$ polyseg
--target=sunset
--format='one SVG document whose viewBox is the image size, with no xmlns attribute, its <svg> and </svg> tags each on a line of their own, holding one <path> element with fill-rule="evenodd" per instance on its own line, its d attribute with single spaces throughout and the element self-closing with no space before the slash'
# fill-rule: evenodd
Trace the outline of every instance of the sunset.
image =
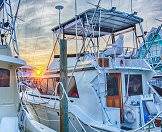
<svg viewBox="0 0 162 132">
<path fill-rule="evenodd" d="M 70 18 L 74 17 L 75 15 L 75 5 L 73 0 L 38 0 L 40 1 L 34 0 L 22 0 L 19 13 L 18 16 L 24 21 L 18 20 L 17 29 L 18 36 L 19 40 L 18 40 L 20 48 L 20 53 L 22 57 L 26 60 L 29 65 L 37 67 L 37 66 L 41 66 L 45 68 L 46 68 L 47 65 L 54 45 L 53 34 L 51 30 L 54 26 L 58 25 L 58 12 L 55 8 L 56 5 L 60 3 L 64 5 L 64 9 L 62 11 L 61 18 L 61 22 L 64 22 Z M 140 16 L 144 18 L 143 26 L 144 30 L 145 30 L 149 31 L 152 27 L 156 27 L 162 22 L 160 22 L 155 19 L 161 19 L 162 17 L 162 9 L 161 11 L 162 2 L 159 0 L 150 0 L 149 2 L 146 0 L 133 0 L 133 11 L 137 11 L 138 12 L 138 16 Z M 131 9 L 130 0 L 113 0 L 112 2 L 112 6 L 114 6 L 119 10 L 130 12 Z M 79 15 L 83 10 L 85 10 L 89 8 L 93 8 L 95 7 L 91 4 L 97 4 L 97 0 L 78 0 L 77 3 L 79 6 L 77 11 Z M 111 8 L 111 0 L 102 0 L 101 3 L 101 7 L 103 7 L 109 9 Z M 69 52 L 71 52 L 72 47 L 76 46 L 74 44 L 69 47 Z M 59 52 L 58 47 L 57 45 L 56 54 L 60 53 Z"/>
<path fill-rule="evenodd" d="M 162 0 L 0 0 L 0 132 L 162 132 Z"/>
</svg>

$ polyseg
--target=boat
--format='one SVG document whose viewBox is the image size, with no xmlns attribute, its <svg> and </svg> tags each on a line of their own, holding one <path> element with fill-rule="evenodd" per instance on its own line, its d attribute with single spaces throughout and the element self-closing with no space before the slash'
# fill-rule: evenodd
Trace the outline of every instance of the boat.
<svg viewBox="0 0 162 132">
<path fill-rule="evenodd" d="M 31 89 L 24 92 L 23 101 L 27 103 L 27 110 L 30 111 L 37 121 L 49 127 L 58 131 L 60 130 L 60 101 L 62 98 L 61 91 L 64 95 L 68 101 L 68 110 L 69 130 L 71 132 L 75 131 L 94 132 L 103 132 L 110 131 L 114 132 L 125 131 L 161 131 L 160 123 L 161 121 L 161 102 L 154 88 L 149 82 L 155 73 L 154 69 L 150 65 L 145 59 L 139 57 L 139 52 L 138 47 L 124 47 L 124 35 L 128 33 L 133 33 L 135 37 L 135 41 L 139 39 L 136 31 L 138 25 L 141 32 L 142 39 L 144 40 L 144 36 L 142 26 L 143 19 L 137 16 L 136 12 L 130 14 L 125 12 L 117 11 L 115 7 L 109 9 L 105 9 L 98 6 L 96 8 L 88 9 L 75 17 L 51 29 L 56 36 L 63 36 L 63 39 L 71 40 L 71 36 L 75 36 L 77 45 L 81 44 L 81 50 L 76 49 L 76 54 L 68 54 L 67 57 L 68 83 L 68 89 L 65 89 L 60 81 L 60 55 L 54 55 L 48 68 L 44 76 L 39 81 L 39 85 L 37 85 L 37 90 Z M 79 39 L 81 39 L 82 43 L 78 43 Z M 135 45 L 138 46 L 138 40 Z"/>
<path fill-rule="evenodd" d="M 18 3 L 18 6 L 16 11 L 16 15 L 12 14 L 13 9 L 12 8 L 10 0 L 0 0 L 0 38 L 1 36 L 0 45 L 0 101 L 0 132 L 21 132 L 19 131 L 40 132 L 47 131 L 51 132 L 55 132 L 55 131 L 39 123 L 35 120 L 34 120 L 29 112 L 25 110 L 25 104 L 23 104 L 20 97 L 19 96 L 19 88 L 17 82 L 17 77 L 16 72 L 18 67 L 25 65 L 26 63 L 24 60 L 20 59 L 19 54 L 17 41 L 15 27 L 18 10 L 20 4 L 20 0 Z"/>
<path fill-rule="evenodd" d="M 161 29 L 162 25 L 158 26 L 157 28 L 153 27 L 151 29 L 147 34 L 146 32 L 145 41 L 140 45 L 139 50 L 138 57 L 141 58 L 145 58 L 149 63 L 154 70 L 156 70 L 157 73 L 161 72 L 161 64 L 162 66 L 161 58 L 162 50 L 161 45 L 162 41 L 161 39 L 162 35 L 162 31 Z"/>
</svg>

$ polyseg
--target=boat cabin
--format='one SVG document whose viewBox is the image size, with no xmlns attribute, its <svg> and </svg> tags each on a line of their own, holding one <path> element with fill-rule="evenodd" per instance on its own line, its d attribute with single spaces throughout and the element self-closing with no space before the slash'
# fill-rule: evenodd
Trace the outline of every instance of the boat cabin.
<svg viewBox="0 0 162 132">
<path fill-rule="evenodd" d="M 19 95 L 17 86 L 16 69 L 20 66 L 24 65 L 25 63 L 24 61 L 18 58 L 13 57 L 9 46 L 7 45 L 0 45 L 0 101 L 0 130 L 2 130 L 6 126 L 3 126 L 3 123 L 10 122 L 12 121 L 18 124 L 18 119 L 17 116 L 19 108 Z M 18 129 L 18 125 L 17 126 L 17 131 Z M 11 126 L 8 127 L 11 128 Z M 16 128 L 13 129 L 16 130 Z"/>
<path fill-rule="evenodd" d="M 95 9 L 90 9 L 80 14 L 66 22 L 52 29 L 53 33 L 57 35 L 62 33 L 63 39 L 69 38 L 71 36 L 77 36 L 82 39 L 82 45 L 80 51 L 81 54 L 77 53 L 75 59 L 73 57 L 69 57 L 68 63 L 68 72 L 71 73 L 70 69 L 75 68 L 75 71 L 74 73 L 77 84 L 79 96 L 78 101 L 73 103 L 79 107 L 93 119 L 104 124 L 118 128 L 122 128 L 126 130 L 139 128 L 146 123 L 157 114 L 157 109 L 150 109 L 155 106 L 153 94 L 148 83 L 149 79 L 153 76 L 154 72 L 148 63 L 143 59 L 139 59 L 138 52 L 138 47 L 140 43 L 140 36 L 144 42 L 145 41 L 142 27 L 141 23 L 143 20 L 142 18 L 138 17 L 136 12 L 130 14 L 118 11 L 117 12 L 114 6 L 113 8 L 109 10 L 101 8 Z M 124 39 L 124 35 L 130 32 L 134 32 L 136 46 L 132 48 L 125 47 Z M 54 58 L 52 63 L 49 68 L 51 70 L 55 70 L 55 73 L 59 71 L 59 58 Z M 139 25 L 142 34 L 138 35 L 136 31 L 137 25 Z M 106 42 L 104 50 L 101 48 Z M 70 59 L 74 59 L 76 61 L 69 61 Z M 84 54 L 84 57 L 80 55 Z M 77 66 L 75 67 L 75 63 Z M 101 39 L 106 38 L 103 40 Z"/>
<path fill-rule="evenodd" d="M 122 123 L 123 127 L 127 126 L 131 128 L 131 129 L 135 128 L 140 127 L 142 120 L 140 116 L 141 112 L 142 112 L 141 101 L 144 95 L 145 96 L 150 96 L 150 89 L 147 83 L 154 73 L 149 65 L 146 61 L 138 59 L 131 59 L 117 58 L 112 60 L 107 58 L 106 57 L 106 61 L 103 64 L 104 73 L 99 75 L 92 82 L 94 88 L 102 93 L 103 90 L 104 94 L 100 95 L 100 98 L 104 98 L 106 99 L 101 101 L 103 101 L 103 105 L 105 104 L 104 108 L 105 108 L 110 119 L 110 122 L 115 124 L 119 126 L 120 128 Z M 103 82 L 104 81 L 106 85 L 101 87 L 103 88 L 97 88 L 99 82 Z M 101 81 L 100 78 L 104 78 Z"/>
</svg>

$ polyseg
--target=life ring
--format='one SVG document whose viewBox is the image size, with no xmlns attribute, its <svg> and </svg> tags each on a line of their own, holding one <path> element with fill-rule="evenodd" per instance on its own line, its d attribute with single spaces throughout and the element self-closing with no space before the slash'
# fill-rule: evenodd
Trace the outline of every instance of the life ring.
<svg viewBox="0 0 162 132">
<path fill-rule="evenodd" d="M 124 113 L 124 117 L 125 121 L 131 124 L 132 124 L 136 121 L 136 117 L 134 111 L 132 109 L 128 108 L 127 107 Z"/>
</svg>

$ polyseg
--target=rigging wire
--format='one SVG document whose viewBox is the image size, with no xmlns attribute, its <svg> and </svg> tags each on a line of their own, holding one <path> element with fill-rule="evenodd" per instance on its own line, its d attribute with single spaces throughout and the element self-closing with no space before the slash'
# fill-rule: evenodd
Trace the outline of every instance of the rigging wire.
<svg viewBox="0 0 162 132">
<path fill-rule="evenodd" d="M 77 29 L 78 31 L 77 18 L 77 0 L 75 0 L 75 32 L 76 34 L 75 35 L 76 39 L 75 37 L 76 45 L 76 57 L 78 57 L 78 53 L 77 55 L 78 49 L 78 40 L 77 42 L 78 36 L 77 37 L 78 33 Z"/>
<path fill-rule="evenodd" d="M 134 1 L 130 0 L 130 4 L 131 8 L 129 9 L 131 9 L 131 13 L 133 13 L 132 5 L 133 7 L 133 2 Z"/>
<path fill-rule="evenodd" d="M 133 48 L 136 48 L 138 47 L 135 41 L 136 38 L 135 37 L 137 36 L 135 35 L 136 33 L 135 32 L 136 32 L 136 29 L 134 29 L 134 32 L 132 32 L 132 37 L 133 39 L 132 40 L 133 40 Z M 133 13 L 133 1 L 132 0 L 130 0 L 130 12 Z M 135 28 L 135 27 L 134 27 Z"/>
<path fill-rule="evenodd" d="M 14 16 L 14 20 L 12 17 L 13 21 L 13 25 L 14 31 L 13 30 L 14 40 L 16 44 L 16 45 L 13 44 L 14 49 L 16 54 L 19 55 L 19 51 L 18 47 L 17 38 L 15 30 L 16 18 L 17 20 L 18 13 L 20 6 L 20 4 L 21 0 L 19 0 L 18 3 L 16 12 Z M 11 12 L 12 14 L 12 9 Z M 10 0 L 9 1 L 10 3 Z"/>
<path fill-rule="evenodd" d="M 59 41 L 61 33 L 60 31 L 56 36 L 56 41 L 54 40 L 54 36 L 55 36 L 53 32 L 53 40 L 52 44 L 53 42 L 53 47 L 52 52 L 49 59 L 48 63 L 46 67 L 46 70 L 48 70 L 50 64 L 53 58 L 54 58 L 56 46 L 57 46 L 57 42 L 58 44 L 60 40 Z M 61 24 L 60 21 L 60 14 L 61 16 L 60 12 L 61 13 L 59 10 L 59 28 L 61 28 L 60 25 Z M 53 0 L 51 4 L 52 6 L 55 1 Z"/>
<path fill-rule="evenodd" d="M 110 0 L 110 5 L 111 9 L 113 5 L 113 1 L 111 0 Z"/>
<path fill-rule="evenodd" d="M 52 52 L 50 56 L 50 58 L 46 68 L 48 70 L 51 60 L 54 58 L 54 54 L 57 44 L 59 41 L 59 34 L 57 37 L 55 43 L 54 42 L 54 33 L 53 36 L 53 48 Z"/>
</svg>

